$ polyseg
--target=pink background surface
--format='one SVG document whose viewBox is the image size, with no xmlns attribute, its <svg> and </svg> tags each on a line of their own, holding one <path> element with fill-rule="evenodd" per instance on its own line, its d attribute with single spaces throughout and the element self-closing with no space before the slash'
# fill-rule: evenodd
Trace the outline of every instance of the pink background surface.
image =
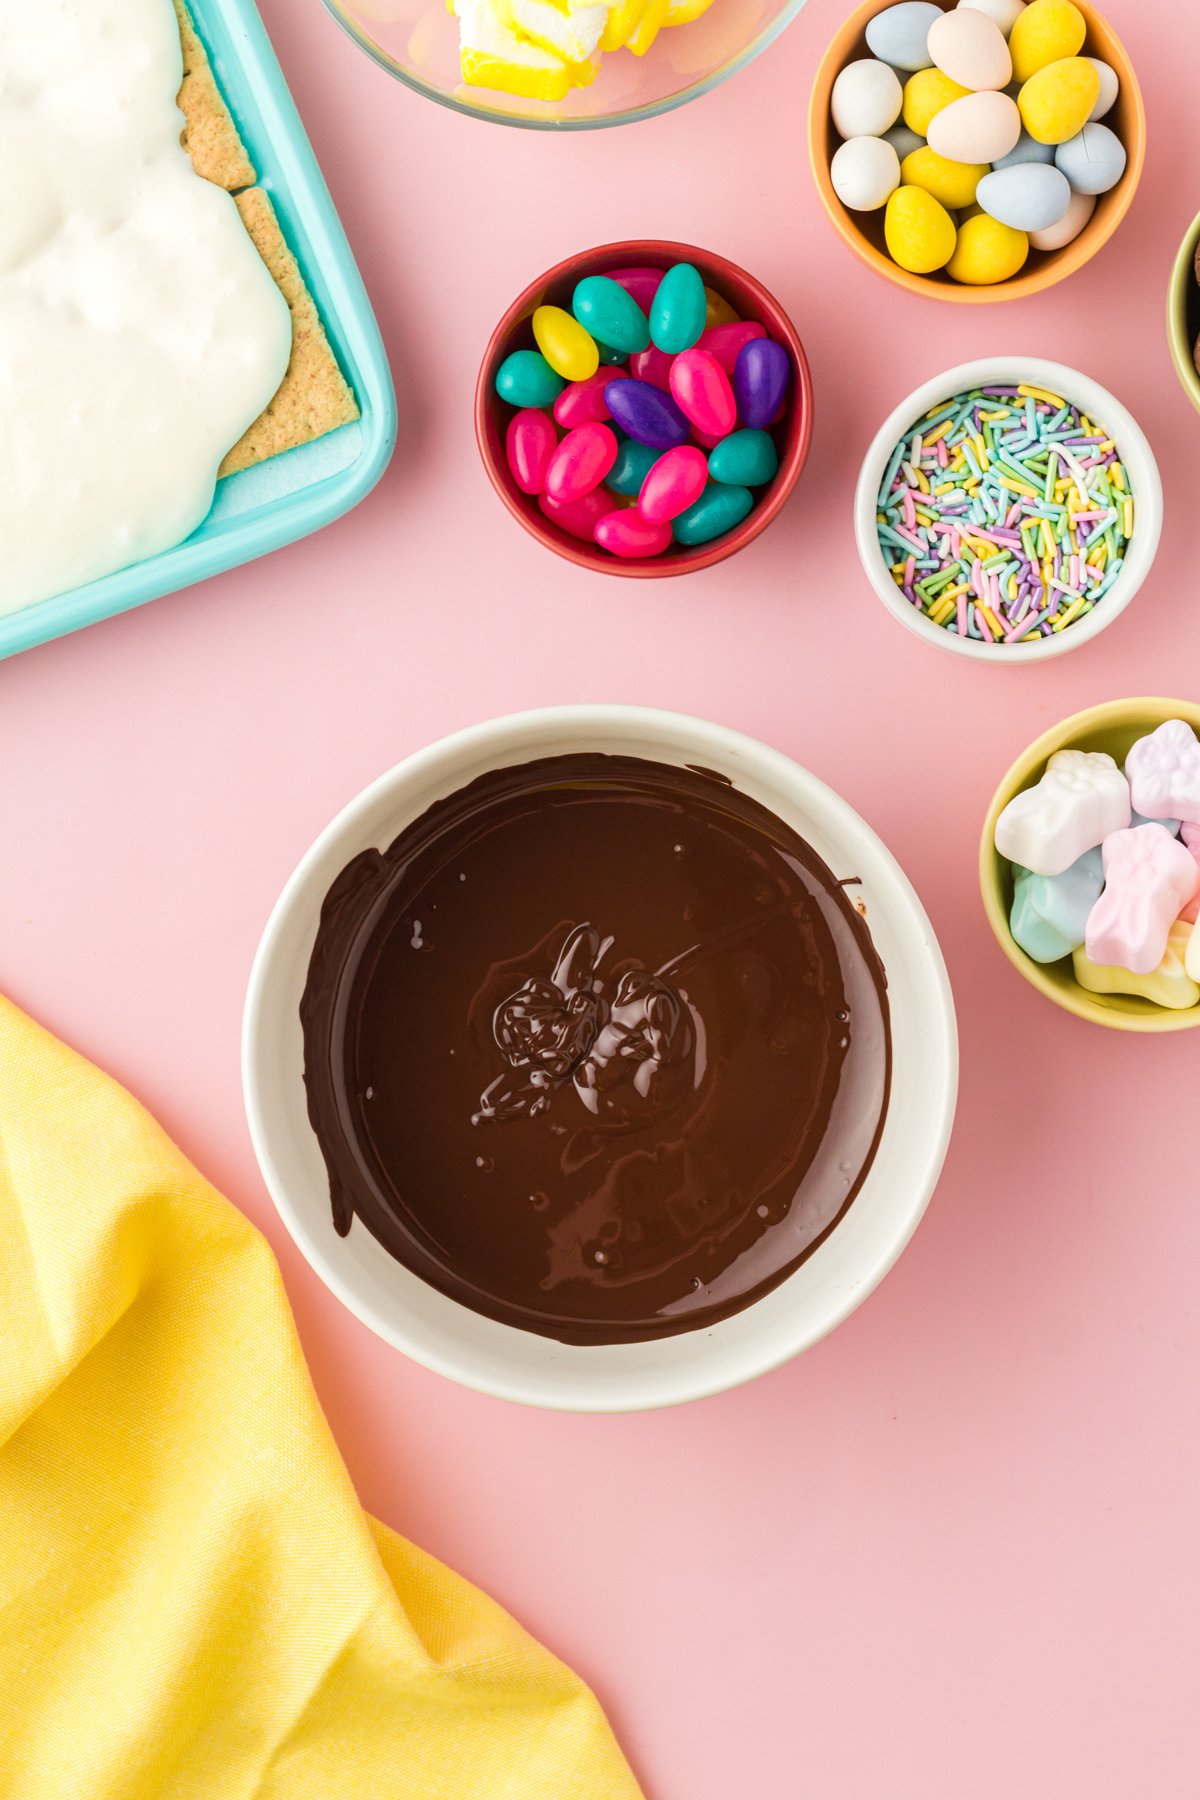
<svg viewBox="0 0 1200 1800">
<path fill-rule="evenodd" d="M 774 49 L 712 96 L 648 125 L 557 140 L 463 120 L 411 97 L 370 66 L 314 0 L 264 0 L 264 14 L 365 273 L 397 373 L 402 435 L 392 470 L 361 509 L 313 541 L 0 667 L 0 980 L 14 998 L 128 1083 L 276 1246 L 331 1425 L 369 1508 L 482 1584 L 594 1683 L 652 1800 L 1010 1800 L 1013 1794 L 1181 1800 L 1194 1796 L 1200 1465 L 1195 1429 L 1200 1218 L 1194 1156 L 1197 1038 L 1128 1038 L 1074 1022 L 1022 985 L 986 932 L 975 885 L 976 833 L 996 779 L 1030 738 L 1066 712 L 1122 693 L 1198 691 L 1194 416 L 1173 380 L 1160 317 L 1171 258 L 1200 200 L 1189 33 L 1169 0 L 1110 0 L 1109 14 L 1140 68 L 1152 126 L 1147 176 L 1131 217 L 1096 263 L 1048 297 L 976 312 L 901 297 L 856 264 L 818 210 L 802 143 L 807 86 L 845 0 L 813 0 Z M 382 1346 L 323 1290 L 277 1224 L 242 1119 L 237 1043 L 245 978 L 266 914 L 297 858 L 338 807 L 385 767 L 444 732 L 517 707 L 582 700 L 645 702 L 694 711 L 765 738 L 833 782 L 881 833 L 919 888 L 944 945 L 959 1004 L 963 1059 L 959 1119 L 944 1178 L 914 1243 L 879 1292 L 824 1344 L 754 1387 L 671 1414 L 601 1420 L 543 1415 L 459 1391 Z M 809 474 L 767 535 L 731 563 L 683 582 L 634 585 L 576 572 L 522 536 L 487 489 L 470 434 L 470 400 L 479 352 L 504 304 L 540 269 L 582 246 L 637 233 L 691 239 L 747 264 L 788 306 L 812 358 L 819 420 Z M 1072 362 L 1110 384 L 1146 427 L 1164 468 L 1168 523 L 1155 571 L 1130 610 L 1097 644 L 1039 670 L 977 669 L 933 652 L 890 621 L 868 591 L 853 550 L 849 506 L 859 458 L 882 415 L 917 382 L 972 354 L 1023 350 Z"/>
</svg>

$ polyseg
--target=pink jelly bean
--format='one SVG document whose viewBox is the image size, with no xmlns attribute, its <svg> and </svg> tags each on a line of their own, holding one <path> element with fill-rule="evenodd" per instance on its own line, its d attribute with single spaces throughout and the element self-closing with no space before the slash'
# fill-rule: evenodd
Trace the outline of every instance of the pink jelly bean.
<svg viewBox="0 0 1200 1800">
<path fill-rule="evenodd" d="M 594 531 L 595 541 L 613 554 L 625 558 L 639 558 L 659 555 L 672 543 L 672 532 L 669 523 L 648 521 L 635 509 L 610 511 L 597 520 Z"/>
<path fill-rule="evenodd" d="M 647 350 L 632 355 L 629 360 L 629 373 L 634 378 L 648 382 L 664 391 L 670 391 L 670 372 L 673 356 L 652 345 Z"/>
<path fill-rule="evenodd" d="M 713 434 L 700 431 L 697 427 L 693 427 L 690 435 L 694 442 L 707 450 L 715 448 L 729 433 L 723 432 Z"/>
<path fill-rule="evenodd" d="M 696 346 L 682 352 L 673 359 L 670 380 L 670 392 L 680 409 L 697 430 L 709 436 L 719 436 L 732 431 L 737 423 L 737 407 L 730 381 L 713 353 Z"/>
<path fill-rule="evenodd" d="M 753 321 L 736 321 L 707 328 L 701 335 L 697 347 L 711 352 L 720 364 L 726 375 L 732 377 L 738 354 L 744 345 L 754 339 L 767 336 L 765 329 L 760 323 Z"/>
<path fill-rule="evenodd" d="M 654 297 L 663 278 L 664 270 L 641 266 L 608 271 L 608 278 L 614 281 L 628 293 L 648 317 Z"/>
<path fill-rule="evenodd" d="M 543 411 L 526 409 L 516 413 L 511 419 L 507 428 L 505 445 L 507 462 L 515 482 L 522 492 L 534 496 L 545 489 L 546 471 L 557 444 L 557 434 L 552 421 Z"/>
<path fill-rule="evenodd" d="M 597 523 L 612 512 L 615 504 L 614 497 L 603 488 L 596 488 L 576 501 L 559 502 L 545 492 L 538 497 L 538 505 L 546 518 L 573 536 L 589 544 L 594 543 Z"/>
<path fill-rule="evenodd" d="M 604 387 L 612 378 L 612 368 L 601 368 L 584 380 L 570 383 L 559 395 L 553 405 L 554 419 L 565 428 L 570 429 L 585 423 L 605 421 L 611 416 L 604 394 Z"/>
<path fill-rule="evenodd" d="M 649 470 L 643 482 L 638 499 L 638 511 L 642 518 L 653 523 L 661 523 L 673 519 L 698 500 L 706 485 L 708 476 L 707 458 L 702 451 L 692 446 L 680 446 L 667 451 Z"/>
<path fill-rule="evenodd" d="M 554 499 L 565 502 L 581 499 L 602 483 L 617 458 L 617 439 L 609 427 L 599 422 L 590 422 L 574 427 L 559 443 L 546 470 L 545 489 Z"/>
</svg>

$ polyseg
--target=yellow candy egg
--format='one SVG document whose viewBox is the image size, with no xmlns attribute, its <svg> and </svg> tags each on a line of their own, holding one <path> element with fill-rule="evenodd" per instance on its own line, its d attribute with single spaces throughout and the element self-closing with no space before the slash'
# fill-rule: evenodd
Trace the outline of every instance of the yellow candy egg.
<svg viewBox="0 0 1200 1800">
<path fill-rule="evenodd" d="M 902 112 L 904 123 L 921 137 L 926 137 L 931 119 L 952 102 L 965 96 L 970 90 L 961 86 L 937 68 L 928 68 L 912 75 L 905 85 Z"/>
<path fill-rule="evenodd" d="M 1029 242 L 1026 234 L 1003 224 L 981 211 L 963 222 L 958 229 L 956 245 L 947 265 L 947 273 L 955 280 L 965 285 L 988 286 L 1007 281 L 1023 267 L 1029 253 Z"/>
<path fill-rule="evenodd" d="M 1017 98 L 1024 127 L 1032 138 L 1045 145 L 1057 145 L 1076 135 L 1088 120 L 1099 96 L 1100 78 L 1095 64 L 1087 58 L 1071 57 L 1047 64 L 1024 83 Z"/>
<path fill-rule="evenodd" d="M 599 354 L 595 341 L 579 322 L 562 308 L 543 304 L 534 311 L 532 322 L 533 335 L 541 354 L 556 373 L 570 382 L 585 380 L 597 371 L 599 364 Z"/>
<path fill-rule="evenodd" d="M 1018 16 L 1010 33 L 1009 46 L 1015 79 L 1021 84 L 1050 63 L 1077 56 L 1085 43 L 1087 28 L 1083 14 L 1072 0 L 1033 0 Z"/>
<path fill-rule="evenodd" d="M 978 183 L 989 171 L 989 164 L 955 162 L 924 146 L 910 153 L 901 164 L 902 184 L 923 189 L 943 206 L 953 210 L 971 205 L 974 201 Z"/>
<path fill-rule="evenodd" d="M 924 189 L 916 186 L 903 186 L 893 193 L 887 203 L 884 225 L 887 248 L 894 261 L 907 271 L 917 274 L 928 274 L 945 266 L 955 249 L 956 233 L 954 223 L 946 209 Z"/>
</svg>

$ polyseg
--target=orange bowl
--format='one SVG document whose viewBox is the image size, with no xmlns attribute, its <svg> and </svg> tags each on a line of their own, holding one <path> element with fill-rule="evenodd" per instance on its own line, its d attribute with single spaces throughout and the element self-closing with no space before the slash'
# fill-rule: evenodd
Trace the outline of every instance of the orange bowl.
<svg viewBox="0 0 1200 1800">
<path fill-rule="evenodd" d="M 892 283 L 911 292 L 951 302 L 977 304 L 1014 299 L 1044 291 L 1086 264 L 1113 234 L 1130 207 L 1142 173 L 1145 158 L 1146 116 L 1140 88 L 1127 52 L 1106 22 L 1087 0 L 1075 0 L 1087 22 L 1088 33 L 1083 52 L 1107 62 L 1118 76 L 1121 92 L 1106 121 L 1122 140 L 1127 153 L 1127 166 L 1117 186 L 1099 198 L 1091 219 L 1076 239 L 1058 252 L 1032 252 L 1024 270 L 1004 283 L 978 287 L 960 284 L 941 272 L 922 276 L 905 271 L 889 257 L 884 243 L 883 208 L 874 213 L 854 213 L 844 206 L 834 191 L 830 177 L 830 160 L 840 140 L 831 120 L 831 94 L 835 79 L 847 62 L 871 53 L 866 46 L 865 27 L 889 0 L 866 0 L 853 11 L 830 43 L 815 77 L 809 109 L 809 154 L 820 197 L 839 234 L 861 260 Z M 945 10 L 951 10 L 955 0 L 935 0 Z"/>
</svg>

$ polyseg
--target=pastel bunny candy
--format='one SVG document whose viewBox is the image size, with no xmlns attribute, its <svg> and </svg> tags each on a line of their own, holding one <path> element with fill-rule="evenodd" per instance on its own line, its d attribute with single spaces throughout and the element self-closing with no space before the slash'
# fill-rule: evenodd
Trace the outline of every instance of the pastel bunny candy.
<svg viewBox="0 0 1200 1800">
<path fill-rule="evenodd" d="M 1189 850 L 1160 825 L 1151 824 L 1110 833 L 1105 839 L 1102 852 L 1106 887 L 1088 917 L 1085 939 L 1087 956 L 1094 965 L 1119 966 L 1138 975 L 1151 975 L 1162 962 L 1170 931 L 1181 909 L 1200 887 L 1200 869 Z"/>
<path fill-rule="evenodd" d="M 1003 857 L 1040 875 L 1053 876 L 1065 872 L 1085 851 L 1101 844 L 1110 833 L 1127 829 L 1131 818 L 1130 786 L 1112 757 L 1105 753 L 1063 749 L 1051 755 L 1039 783 L 1014 797 L 1000 814 L 995 831 L 996 849 Z"/>
<path fill-rule="evenodd" d="M 1182 1010 L 1200 1003 L 1200 982 L 1188 974 L 1185 963 L 1192 926 L 1176 921 L 1169 933 L 1164 957 L 1156 969 L 1148 974 L 1140 975 L 1118 966 L 1099 965 L 1092 961 L 1083 948 L 1075 950 L 1073 960 L 1075 979 L 1081 987 L 1093 993 L 1138 995 L 1173 1010 Z"/>
<path fill-rule="evenodd" d="M 1200 868 L 1200 825 L 1193 823 L 1183 823 L 1181 827 L 1181 837 L 1183 842 L 1193 856 Z M 1200 915 L 1200 888 L 1192 898 L 1181 910 L 1179 917 L 1187 922 L 1195 922 Z"/>
<path fill-rule="evenodd" d="M 1015 941 L 1035 962 L 1050 963 L 1062 959 L 1084 943 L 1088 918 L 1104 886 L 1102 853 L 1098 847 L 1088 850 L 1064 872 L 1056 876 L 1041 876 L 1024 867 L 1014 867 L 1014 896 L 1009 928 Z"/>
<path fill-rule="evenodd" d="M 1178 817 L 1183 821 L 1200 822 L 1200 743 L 1191 727 L 1184 720 L 1167 720 L 1133 745 L 1125 762 L 1134 807 L 1148 817 Z"/>
</svg>

